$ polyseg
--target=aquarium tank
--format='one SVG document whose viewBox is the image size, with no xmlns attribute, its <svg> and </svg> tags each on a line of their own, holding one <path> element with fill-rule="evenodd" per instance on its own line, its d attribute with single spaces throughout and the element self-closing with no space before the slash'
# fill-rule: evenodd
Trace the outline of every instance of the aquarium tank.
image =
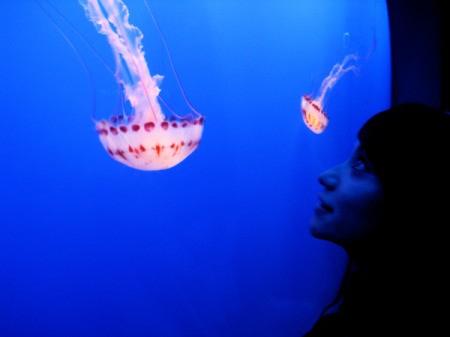
<svg viewBox="0 0 450 337">
<path fill-rule="evenodd" d="M 323 308 L 335 295 L 346 264 L 346 253 L 336 245 L 310 237 L 309 224 L 320 187 L 316 177 L 327 168 L 344 161 L 352 150 L 358 129 L 367 118 L 391 105 L 391 52 L 387 3 L 382 0 L 81 0 L 1 0 L 2 68 L 1 99 L 3 127 L 1 132 L 0 245 L 0 336 L 10 337 L 248 337 L 299 336 L 310 328 Z"/>
</svg>

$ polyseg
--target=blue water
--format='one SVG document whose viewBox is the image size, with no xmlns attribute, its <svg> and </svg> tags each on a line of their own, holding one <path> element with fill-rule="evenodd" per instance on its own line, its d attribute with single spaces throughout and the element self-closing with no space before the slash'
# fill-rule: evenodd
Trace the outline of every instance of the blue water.
<svg viewBox="0 0 450 337">
<path fill-rule="evenodd" d="M 0 134 L 0 337 L 122 337 L 202 337 L 297 336 L 306 331 L 337 289 L 345 259 L 344 251 L 329 243 L 311 238 L 307 226 L 320 188 L 316 176 L 325 169 L 344 160 L 352 148 L 358 128 L 366 118 L 390 105 L 390 57 L 388 16 L 385 2 L 380 0 L 195 0 L 149 1 L 168 43 L 180 79 L 192 105 L 206 118 L 201 145 L 190 157 L 169 170 L 149 172 L 135 170 L 111 159 L 100 144 L 91 116 L 92 91 L 82 63 L 55 27 L 31 0 L 13 1 L 0 0 L 2 24 L 0 104 L 3 125 Z M 303 94 L 315 94 L 334 64 L 353 52 L 366 57 L 358 72 L 347 72 L 330 91 L 324 108 L 330 117 L 328 128 L 319 136 L 310 131 L 301 120 L 300 101 Z M 112 54 L 83 12 L 76 0 L 52 2 L 87 39 L 91 40 L 106 59 Z M 113 77 L 104 75 L 101 65 L 90 67 L 96 88 L 97 112 L 108 116 L 110 103 L 107 93 L 115 84 Z M 129 1 L 130 21 L 142 28 L 152 24 L 140 1 Z M 59 19 L 58 25 L 76 42 L 69 25 Z M 82 50 L 83 61 L 90 62 L 89 49 Z"/>
</svg>

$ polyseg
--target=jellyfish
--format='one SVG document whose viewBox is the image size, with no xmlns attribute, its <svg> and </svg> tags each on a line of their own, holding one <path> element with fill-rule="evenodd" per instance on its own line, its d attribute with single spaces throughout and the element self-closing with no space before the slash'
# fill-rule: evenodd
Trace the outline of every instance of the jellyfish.
<svg viewBox="0 0 450 337">
<path fill-rule="evenodd" d="M 173 167 L 181 162 L 196 150 L 199 145 L 202 136 L 204 123 L 204 117 L 194 109 L 188 101 L 179 81 L 169 55 L 170 63 L 183 96 L 191 112 L 186 115 L 179 115 L 160 97 L 161 87 L 164 76 L 157 74 L 151 74 L 144 55 L 143 41 L 143 35 L 140 29 L 129 22 L 129 11 L 123 0 L 79 0 L 88 18 L 92 22 L 99 33 L 105 35 L 113 52 L 115 61 L 115 71 L 114 76 L 122 91 L 121 96 L 131 109 L 130 114 L 124 110 L 106 119 L 94 120 L 100 141 L 107 153 L 115 160 L 134 169 L 149 171 L 162 170 Z M 147 9 L 151 12 L 148 3 L 144 0 Z M 167 48 L 165 40 L 163 45 Z"/>
<path fill-rule="evenodd" d="M 323 109 L 324 102 L 327 92 L 334 87 L 337 82 L 343 75 L 349 71 L 355 71 L 357 68 L 354 62 L 358 61 L 358 56 L 355 54 L 348 54 L 341 63 L 335 64 L 327 77 L 323 81 L 320 88 L 318 97 L 314 98 L 308 95 L 303 95 L 301 102 L 301 108 L 303 120 L 307 127 L 314 133 L 319 134 L 324 131 L 328 124 L 329 118 L 327 114 Z"/>
</svg>

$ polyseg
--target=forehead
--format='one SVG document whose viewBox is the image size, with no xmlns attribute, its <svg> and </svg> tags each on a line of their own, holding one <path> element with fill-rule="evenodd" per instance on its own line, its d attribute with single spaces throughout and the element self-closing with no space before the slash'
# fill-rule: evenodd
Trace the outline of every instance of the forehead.
<svg viewBox="0 0 450 337">
<path fill-rule="evenodd" d="M 353 146 L 353 152 L 356 152 L 361 146 L 361 144 L 359 140 L 356 140 Z"/>
</svg>

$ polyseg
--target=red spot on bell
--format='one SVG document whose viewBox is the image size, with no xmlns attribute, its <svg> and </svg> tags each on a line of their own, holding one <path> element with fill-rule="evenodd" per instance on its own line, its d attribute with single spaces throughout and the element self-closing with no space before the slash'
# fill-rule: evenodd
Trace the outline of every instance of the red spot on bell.
<svg viewBox="0 0 450 337">
<path fill-rule="evenodd" d="M 127 160 L 127 156 L 126 158 L 124 151 L 119 149 L 116 151 L 116 154 L 123 158 L 125 160 Z"/>
<path fill-rule="evenodd" d="M 144 129 L 147 131 L 151 131 L 155 126 L 156 125 L 152 122 L 148 122 L 144 124 Z"/>
<path fill-rule="evenodd" d="M 155 149 L 157 153 L 158 157 L 159 156 L 161 151 L 162 151 L 162 149 L 160 145 L 156 145 Z"/>
<path fill-rule="evenodd" d="M 114 127 L 113 128 L 111 125 L 110 130 L 113 135 L 117 135 L 118 134 L 118 130 Z"/>
</svg>

